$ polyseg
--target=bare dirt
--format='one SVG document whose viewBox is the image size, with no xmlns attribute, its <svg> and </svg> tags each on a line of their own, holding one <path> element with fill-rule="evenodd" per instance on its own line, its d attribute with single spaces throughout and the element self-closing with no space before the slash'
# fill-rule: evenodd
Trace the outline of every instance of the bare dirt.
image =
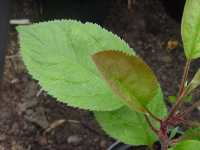
<svg viewBox="0 0 200 150">
<path fill-rule="evenodd" d="M 0 120 L 0 150 L 105 150 L 114 140 L 108 137 L 99 127 L 92 114 L 92 113 L 72 108 L 57 102 L 52 97 L 48 96 L 28 74 L 19 54 L 19 49 L 17 35 L 13 25 L 11 27 L 10 34 L 10 40 L 7 51 L 5 66 L 4 78 L 1 84 Z M 112 7 L 109 15 L 105 21 L 104 26 L 120 36 L 128 42 L 131 47 L 149 64 L 156 74 L 164 92 L 165 98 L 170 95 L 174 95 L 177 91 L 185 60 L 183 54 L 183 50 L 180 35 L 180 23 L 169 17 L 159 0 L 142 0 L 136 2 L 131 11 L 128 11 L 127 6 L 123 0 L 117 0 Z M 16 0 L 13 5 L 12 14 L 12 18 L 30 18 L 37 21 L 38 11 L 37 3 L 32 0 Z M 191 67 L 190 79 L 199 66 L 200 62 L 198 59 Z M 195 120 L 200 117 L 197 110 L 191 118 Z M 198 90 L 194 95 L 194 100 L 199 97 L 200 93 Z"/>
</svg>

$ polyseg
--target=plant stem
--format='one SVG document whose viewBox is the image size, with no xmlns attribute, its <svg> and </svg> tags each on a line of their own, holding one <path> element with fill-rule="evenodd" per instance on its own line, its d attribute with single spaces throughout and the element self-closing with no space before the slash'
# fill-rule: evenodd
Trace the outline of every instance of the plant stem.
<svg viewBox="0 0 200 150">
<path fill-rule="evenodd" d="M 159 122 L 163 121 L 155 115 L 147 108 L 144 109 L 147 111 L 147 112 L 151 117 Z"/>
<path fill-rule="evenodd" d="M 185 66 L 183 75 L 179 89 L 178 96 L 180 96 L 183 91 L 185 87 L 185 83 L 187 80 L 188 75 L 191 61 L 190 59 L 186 61 L 186 65 Z"/>
<path fill-rule="evenodd" d="M 166 142 L 167 141 L 162 141 L 161 144 L 161 150 L 168 150 L 168 141 Z"/>
<path fill-rule="evenodd" d="M 167 118 L 168 119 L 173 116 L 176 111 L 177 111 L 178 107 L 182 104 L 183 100 L 183 98 L 185 95 L 186 94 L 185 89 L 185 83 L 186 83 L 189 71 L 191 60 L 189 60 L 191 59 L 187 60 L 184 70 L 183 76 L 181 82 L 179 89 L 179 90 L 176 102 L 173 107 L 170 113 Z"/>
<path fill-rule="evenodd" d="M 184 96 L 185 93 L 183 92 L 179 97 L 178 95 L 176 102 L 173 107 L 170 113 L 167 118 L 168 119 L 173 116 L 182 102 L 182 100 Z"/>
<path fill-rule="evenodd" d="M 144 116 L 149 126 L 152 130 L 153 131 L 157 134 L 155 135 L 158 135 L 159 130 L 154 127 L 151 122 L 147 115 L 145 114 Z"/>
<path fill-rule="evenodd" d="M 182 103 L 183 102 L 183 98 L 185 97 L 187 93 L 186 92 L 185 83 L 186 83 L 189 71 L 191 60 L 187 60 L 184 70 L 182 79 L 179 87 L 179 91 L 177 97 L 176 102 L 173 106 L 171 111 L 165 120 L 161 122 L 161 127 L 159 132 L 161 144 L 161 150 L 167 150 L 169 145 L 169 139 L 167 134 L 168 130 L 167 132 L 168 127 L 171 123 L 171 121 L 172 121 L 175 114 L 177 110 Z M 177 120 L 176 116 L 174 119 L 176 118 Z M 170 120 L 171 118 L 172 120 Z"/>
<path fill-rule="evenodd" d="M 179 121 L 180 121 L 181 117 L 185 115 L 185 113 L 181 114 L 181 116 L 175 116 L 175 114 L 180 105 L 182 104 L 183 100 L 183 99 L 187 94 L 186 89 L 188 88 L 185 88 L 185 83 L 186 83 L 189 71 L 191 60 L 187 60 L 184 70 L 183 76 L 180 84 L 179 89 L 178 95 L 176 101 L 176 102 L 173 106 L 171 111 L 167 117 L 167 118 L 163 120 L 154 115 L 153 113 L 146 108 L 147 113 L 154 119 L 160 123 L 160 128 L 159 130 L 154 127 L 151 122 L 147 114 L 144 115 L 147 122 L 149 126 L 158 136 L 160 140 L 161 144 L 161 150 L 167 150 L 170 142 L 168 135 L 168 127 L 174 123 L 174 124 Z M 197 104 L 200 105 L 200 102 L 193 104 L 192 107 L 187 110 L 186 109 L 186 113 L 190 112 L 192 110 L 196 107 Z"/>
<path fill-rule="evenodd" d="M 158 133 L 161 145 L 161 150 L 167 150 L 169 145 L 168 129 L 168 122 L 165 121 L 165 120 L 161 122 L 160 126 L 159 135 Z"/>
</svg>

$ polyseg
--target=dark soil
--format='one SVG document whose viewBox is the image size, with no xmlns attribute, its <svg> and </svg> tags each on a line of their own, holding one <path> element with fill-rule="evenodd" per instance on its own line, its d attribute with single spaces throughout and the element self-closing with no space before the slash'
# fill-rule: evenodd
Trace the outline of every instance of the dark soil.
<svg viewBox="0 0 200 150">
<path fill-rule="evenodd" d="M 10 38 L 5 65 L 4 79 L 1 85 L 0 121 L 0 150 L 105 150 L 114 140 L 110 138 L 101 130 L 90 112 L 75 109 L 59 103 L 42 91 L 36 81 L 32 80 L 25 69 L 18 52 L 19 52 L 17 34 L 12 25 L 10 34 Z M 105 21 L 104 26 L 125 39 L 135 50 L 152 68 L 155 72 L 160 82 L 166 99 L 170 95 L 174 95 L 177 91 L 185 60 L 183 56 L 183 52 L 180 34 L 180 23 L 169 17 L 159 0 L 137 0 L 131 11 L 128 11 L 126 3 L 122 0 L 117 0 L 113 5 L 111 9 L 110 14 Z M 34 0 L 16 0 L 13 6 L 12 18 L 29 18 L 32 20 L 37 20 L 39 10 Z M 195 61 L 192 66 L 190 74 L 191 78 L 199 66 L 200 61 Z M 200 117 L 197 110 L 191 119 L 195 120 Z M 194 100 L 200 96 L 200 92 L 198 90 L 194 95 Z M 175 42 L 178 46 L 170 46 L 171 42 Z"/>
</svg>

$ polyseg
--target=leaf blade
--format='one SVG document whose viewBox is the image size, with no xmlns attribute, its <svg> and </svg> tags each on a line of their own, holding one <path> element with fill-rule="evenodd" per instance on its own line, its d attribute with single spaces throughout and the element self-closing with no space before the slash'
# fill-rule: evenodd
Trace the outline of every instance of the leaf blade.
<svg viewBox="0 0 200 150">
<path fill-rule="evenodd" d="M 169 150 L 199 150 L 200 148 L 200 142 L 199 141 L 191 140 L 185 140 L 187 141 L 183 141 L 177 144 L 174 148 L 170 148 Z"/>
<path fill-rule="evenodd" d="M 200 86 L 200 70 L 199 68 L 192 80 L 189 84 L 188 87 L 187 92 L 190 93 L 199 86 Z"/>
<path fill-rule="evenodd" d="M 105 48 L 115 48 L 130 53 L 134 53 L 130 47 L 122 40 L 120 38 L 97 25 L 89 23 L 83 24 L 79 22 L 71 20 L 63 20 L 61 21 L 53 21 L 36 24 L 28 26 L 21 26 L 17 28 L 19 33 L 21 52 L 23 60 L 30 73 L 34 79 L 38 80 L 43 89 L 58 100 L 71 106 L 78 107 L 85 109 L 96 110 L 111 110 L 119 108 L 123 105 L 119 99 L 119 98 L 112 94 L 112 92 L 102 80 L 98 74 L 95 66 L 90 57 L 92 53 L 100 51 Z M 108 42 L 107 39 L 111 39 Z"/>
<path fill-rule="evenodd" d="M 104 51 L 96 53 L 92 56 L 93 60 L 101 74 L 107 82 L 115 94 L 119 96 L 129 107 L 136 111 L 140 111 L 144 112 L 145 111 L 145 107 L 149 102 L 156 94 L 157 90 L 159 86 L 158 82 L 153 72 L 143 61 L 143 60 L 138 57 L 121 52 L 117 51 L 109 50 L 108 51 Z"/>
<path fill-rule="evenodd" d="M 182 24 L 181 30 L 184 47 L 185 52 L 187 59 L 195 59 L 200 57 L 200 8 L 200 1 L 198 0 L 186 0 L 186 2 L 183 15 Z"/>
<path fill-rule="evenodd" d="M 157 138 L 155 134 L 149 127 L 144 117 L 144 113 L 139 113 L 131 110 L 127 107 L 123 107 L 117 110 L 109 112 L 94 112 L 95 114 L 96 119 L 104 131 L 109 135 L 114 138 L 127 144 L 134 145 L 150 145 L 157 140 Z M 157 92 L 157 94 L 154 98 L 148 105 L 148 109 L 161 118 L 166 117 L 167 113 L 166 105 L 164 104 L 162 92 L 160 88 L 159 88 Z M 159 126 L 156 121 L 152 119 L 152 123 L 157 127 L 159 127 Z"/>
</svg>

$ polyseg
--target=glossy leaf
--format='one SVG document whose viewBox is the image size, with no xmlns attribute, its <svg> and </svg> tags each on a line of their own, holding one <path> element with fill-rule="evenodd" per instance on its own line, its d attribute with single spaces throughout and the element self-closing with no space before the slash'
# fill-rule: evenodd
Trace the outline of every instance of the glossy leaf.
<svg viewBox="0 0 200 150">
<path fill-rule="evenodd" d="M 150 145 L 156 141 L 157 140 L 157 136 L 152 131 L 149 127 L 144 117 L 144 115 L 145 114 L 130 110 L 128 107 L 123 107 L 118 110 L 113 111 L 109 112 L 95 112 L 95 114 L 96 118 L 100 125 L 107 134 L 114 138 L 127 144 L 136 145 Z M 153 112 L 155 115 L 160 117 L 161 118 L 165 117 L 167 113 L 167 111 L 163 98 L 162 92 L 159 88 L 159 90 L 157 90 L 157 94 L 153 99 L 148 105 L 149 110 Z M 155 126 L 160 127 L 155 122 L 152 118 L 152 122 Z"/>
<path fill-rule="evenodd" d="M 192 80 L 188 86 L 188 93 L 189 93 L 195 89 L 199 86 L 200 86 L 200 69 L 199 69 Z"/>
<path fill-rule="evenodd" d="M 43 89 L 63 103 L 67 103 L 68 105 L 92 110 L 113 110 L 121 107 L 123 104 L 118 97 L 114 95 L 110 89 L 102 79 L 96 69 L 95 65 L 92 61 L 90 56 L 96 52 L 107 49 L 117 49 L 131 54 L 135 52 L 122 40 L 117 36 L 95 24 L 89 23 L 83 24 L 83 23 L 71 20 L 63 20 L 61 21 L 53 21 L 36 24 L 25 26 L 21 26 L 17 28 L 19 33 L 22 58 L 30 74 L 32 75 L 34 79 L 38 80 Z"/>
<path fill-rule="evenodd" d="M 195 59 L 200 57 L 200 0 L 186 0 L 182 22 L 182 36 L 184 47 L 185 53 L 187 58 L 190 59 Z"/>
<path fill-rule="evenodd" d="M 169 150 L 200 150 L 200 141 L 190 140 L 186 140 L 188 141 L 183 141 L 177 144 L 174 148 L 170 148 Z"/>
<path fill-rule="evenodd" d="M 123 52 L 115 51 L 109 50 L 111 51 L 107 51 L 99 52 L 93 55 L 93 59 L 99 70 L 116 95 L 118 95 L 123 101 L 125 103 L 132 109 L 138 111 L 145 111 L 145 107 L 152 99 L 156 94 L 159 85 L 155 76 L 151 69 L 148 66 L 148 65 L 143 62 L 143 60 L 136 56 L 130 55 Z"/>
</svg>

